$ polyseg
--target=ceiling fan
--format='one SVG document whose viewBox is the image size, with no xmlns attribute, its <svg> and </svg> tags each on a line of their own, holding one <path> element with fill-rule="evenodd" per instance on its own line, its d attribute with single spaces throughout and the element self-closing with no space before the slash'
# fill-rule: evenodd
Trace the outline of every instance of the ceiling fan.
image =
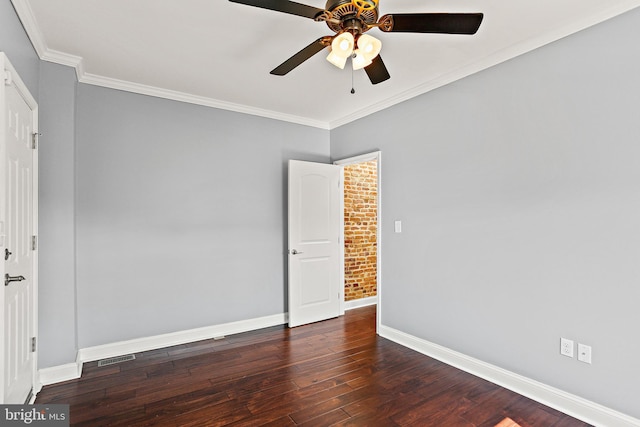
<svg viewBox="0 0 640 427">
<path fill-rule="evenodd" d="M 363 67 L 373 85 L 391 78 L 380 56 L 381 42 L 373 37 L 365 33 L 369 30 L 376 27 L 385 32 L 431 33 L 454 34 L 476 34 L 483 18 L 483 13 L 420 13 L 388 14 L 379 18 L 378 5 L 379 0 L 327 0 L 325 9 L 285 0 L 229 0 L 232 2 L 310 18 L 317 22 L 324 22 L 336 35 L 322 37 L 314 41 L 271 71 L 271 74 L 283 76 L 328 46 L 330 50 L 327 60 L 339 68 L 344 68 L 347 59 L 351 58 L 354 71 Z"/>
</svg>

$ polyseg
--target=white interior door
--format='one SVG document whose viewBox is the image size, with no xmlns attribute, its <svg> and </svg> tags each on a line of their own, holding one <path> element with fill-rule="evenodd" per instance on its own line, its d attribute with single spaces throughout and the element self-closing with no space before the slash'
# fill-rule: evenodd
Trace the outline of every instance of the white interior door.
<svg viewBox="0 0 640 427">
<path fill-rule="evenodd" d="M 35 103 L 26 90 L 13 69 L 4 68 L 4 79 L 2 91 L 2 116 L 1 125 L 2 136 L 0 147 L 0 254 L 3 258 L 1 272 L 4 282 L 2 296 L 3 317 L 2 338 L 2 388 L 1 403 L 24 404 L 31 394 L 35 370 L 35 355 L 31 339 L 35 337 L 35 296 L 36 292 L 34 240 L 36 203 L 34 199 L 37 175 L 34 165 L 37 164 L 32 138 L 35 131 Z"/>
<path fill-rule="evenodd" d="M 289 251 L 289 273 L 288 277 L 289 291 L 288 324 L 292 327 L 336 317 L 340 314 L 340 306 L 342 287 L 340 280 L 341 263 L 340 258 L 340 228 L 342 221 L 340 206 L 342 167 L 334 165 L 290 160 L 289 165 L 289 221 L 288 225 Z"/>
</svg>

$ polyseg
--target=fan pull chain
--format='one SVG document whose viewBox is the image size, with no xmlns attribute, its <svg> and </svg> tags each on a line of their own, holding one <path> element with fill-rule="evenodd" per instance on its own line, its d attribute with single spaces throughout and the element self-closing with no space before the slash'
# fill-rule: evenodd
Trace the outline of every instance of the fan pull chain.
<svg viewBox="0 0 640 427">
<path fill-rule="evenodd" d="M 351 79 L 352 87 L 350 92 L 351 94 L 355 94 L 354 81 L 354 71 L 352 67 L 351 68 Z"/>
</svg>

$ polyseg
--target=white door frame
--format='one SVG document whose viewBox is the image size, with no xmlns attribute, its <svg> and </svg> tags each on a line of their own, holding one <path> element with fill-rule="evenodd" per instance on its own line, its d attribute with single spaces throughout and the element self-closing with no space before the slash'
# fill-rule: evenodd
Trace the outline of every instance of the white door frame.
<svg viewBox="0 0 640 427">
<path fill-rule="evenodd" d="M 377 273 L 376 282 L 377 291 L 376 330 L 380 330 L 381 323 L 382 299 L 382 266 L 381 259 L 382 237 L 382 217 L 381 194 L 382 189 L 381 180 L 381 150 L 369 153 L 334 161 L 335 165 L 343 166 L 376 160 L 377 164 L 377 249 L 376 257 L 377 261 Z M 344 243 L 341 246 L 340 258 L 342 267 L 340 279 L 343 287 L 340 311 L 341 315 L 345 313 L 344 288 Z M 340 241 L 344 242 L 344 191 L 342 189 L 341 202 L 342 221 Z"/>
<path fill-rule="evenodd" d="M 38 106 L 35 100 L 9 60 L 4 52 L 0 52 L 0 100 L 5 101 L 5 87 L 12 84 L 18 91 L 33 113 L 33 132 L 38 134 Z M 33 296 L 33 308 L 32 319 L 33 335 L 38 341 L 38 250 L 33 250 L 33 270 L 32 274 Z M 32 190 L 33 214 L 33 235 L 38 237 L 38 149 L 33 149 L 33 186 Z M 4 345 L 6 341 L 4 335 L 4 310 L 3 308 L 0 332 L 2 339 L 0 354 L 0 380 L 2 384 L 2 391 L 0 391 L 0 403 L 4 403 L 4 372 L 5 360 Z M 38 369 L 37 365 L 38 354 L 37 347 L 33 355 L 32 389 L 31 404 L 35 399 L 35 395 L 39 390 Z M 4 129 L 6 118 L 3 111 L 0 120 L 0 127 L 2 131 L 0 135 L 0 143 L 5 145 L 4 136 Z M 0 230 L 0 248 L 6 245 L 4 230 Z M 4 277 L 5 271 L 4 261 L 0 265 L 0 277 Z M 4 292 L 0 292 L 0 306 L 4 307 Z"/>
</svg>

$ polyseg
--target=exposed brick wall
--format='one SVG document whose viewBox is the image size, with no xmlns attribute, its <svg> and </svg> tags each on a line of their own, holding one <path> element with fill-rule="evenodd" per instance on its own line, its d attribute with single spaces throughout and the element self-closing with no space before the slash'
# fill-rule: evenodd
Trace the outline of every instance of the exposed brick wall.
<svg viewBox="0 0 640 427">
<path fill-rule="evenodd" d="M 377 267 L 376 263 L 377 241 L 377 161 L 373 161 L 344 166 L 344 175 L 345 217 L 344 221 L 345 243 L 345 301 L 375 296 L 377 292 Z"/>
</svg>

